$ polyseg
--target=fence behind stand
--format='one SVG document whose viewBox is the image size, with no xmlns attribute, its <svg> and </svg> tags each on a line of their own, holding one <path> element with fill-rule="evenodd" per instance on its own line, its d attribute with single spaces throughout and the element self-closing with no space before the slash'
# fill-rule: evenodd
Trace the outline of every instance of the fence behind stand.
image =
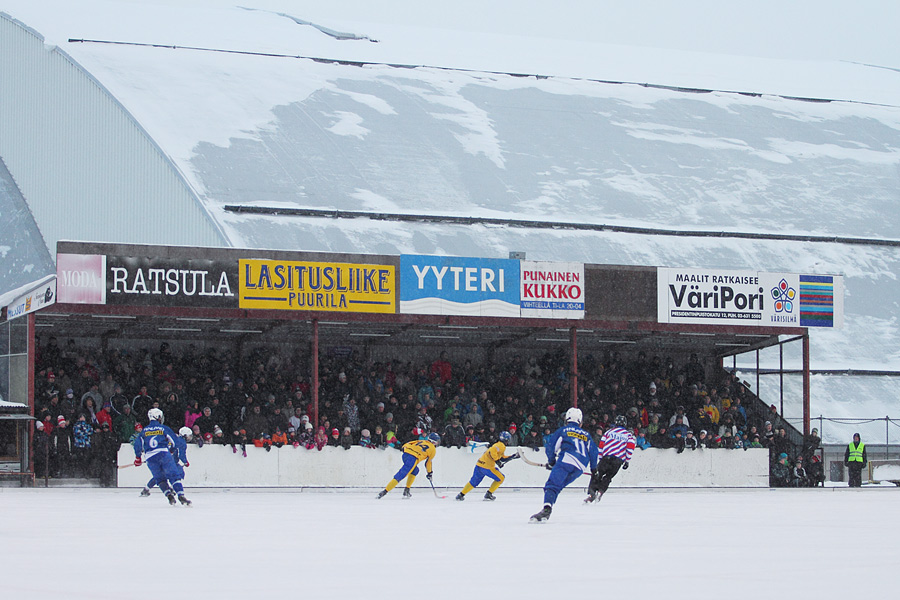
<svg viewBox="0 0 900 600">
<path fill-rule="evenodd" d="M 274 448 L 270 451 L 248 446 L 246 458 L 228 446 L 208 445 L 201 447 L 190 445 L 187 452 L 191 467 L 186 469 L 185 487 L 353 487 L 382 488 L 401 467 L 401 451 L 393 449 L 376 450 L 356 447 L 347 450 L 329 447 L 320 451 L 289 447 Z M 678 454 L 673 450 L 650 449 L 636 452 L 629 470 L 618 472 L 613 486 L 627 487 L 768 487 L 768 451 L 760 449 L 740 450 L 723 449 L 688 451 Z M 482 450 L 472 453 L 468 449 L 439 448 L 434 464 L 434 484 L 439 487 L 461 488 L 471 476 L 476 461 Z M 505 487 L 543 487 L 549 471 L 514 460 L 502 468 L 506 478 Z M 150 478 L 149 469 L 141 467 L 119 469 L 118 487 L 142 487 Z M 134 455 L 130 446 L 124 445 L 119 450 L 119 465 L 133 463 Z M 544 460 L 544 454 L 523 448 L 538 460 Z M 416 486 L 427 485 L 427 481 L 416 481 Z M 420 478 L 424 478 L 424 468 L 420 465 Z"/>
</svg>

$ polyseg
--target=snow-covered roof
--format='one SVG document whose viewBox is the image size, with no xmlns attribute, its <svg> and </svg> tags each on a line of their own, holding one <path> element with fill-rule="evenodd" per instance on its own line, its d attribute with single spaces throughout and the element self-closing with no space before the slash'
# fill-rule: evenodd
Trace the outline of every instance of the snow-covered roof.
<svg viewBox="0 0 900 600">
<path fill-rule="evenodd" d="M 405 2 L 255 0 L 237 5 L 226 2 L 7 0 L 2 9 L 69 54 L 120 101 L 174 162 L 233 247 L 505 257 L 509 251 L 525 251 L 529 259 L 641 265 L 696 266 L 843 274 L 846 278 L 845 328 L 813 334 L 813 367 L 900 371 L 896 298 L 900 296 L 895 232 L 900 228 L 900 51 L 892 39 L 900 8 L 879 3 L 796 2 L 786 11 L 782 2 L 764 0 L 747 7 L 710 6 L 708 2 L 568 2 L 563 6 L 465 0 L 437 7 Z M 392 219 L 396 215 L 497 217 L 544 224 L 538 226 L 466 225 Z M 379 219 L 246 214 L 234 207 L 364 212 L 380 215 Z M 773 240 L 654 235 L 652 229 L 757 234 Z M 813 391 L 817 402 L 841 402 L 825 384 Z M 604 230 L 604 225 L 647 228 L 645 235 Z M 565 222 L 595 224 L 595 231 L 573 231 L 558 225 Z M 851 238 L 846 244 L 802 238 Z"/>
</svg>

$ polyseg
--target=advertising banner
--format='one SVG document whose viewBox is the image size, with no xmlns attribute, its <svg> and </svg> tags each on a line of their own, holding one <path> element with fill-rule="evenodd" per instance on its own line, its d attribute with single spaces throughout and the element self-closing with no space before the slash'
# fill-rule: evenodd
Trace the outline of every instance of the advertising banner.
<svg viewBox="0 0 900 600">
<path fill-rule="evenodd" d="M 57 301 L 61 303 L 82 304 L 106 304 L 106 255 L 57 254 Z"/>
<path fill-rule="evenodd" d="M 237 308 L 237 261 L 216 261 L 204 259 L 180 259 L 91 255 L 57 254 L 58 303 L 146 306 L 167 306 Z"/>
<path fill-rule="evenodd" d="M 55 303 L 57 286 L 55 277 L 30 292 L 19 297 L 7 306 L 7 320 L 11 320 L 18 317 L 28 314 Z"/>
<path fill-rule="evenodd" d="M 584 318 L 585 303 L 584 268 L 583 263 L 521 261 L 520 305 L 522 317 L 577 319 Z"/>
<path fill-rule="evenodd" d="M 694 269 L 658 268 L 657 273 L 658 321 L 664 323 L 792 327 L 822 326 L 829 327 L 840 326 L 841 318 L 834 318 L 834 280 L 842 278 L 833 276 L 811 276 L 789 273 Z"/>
<path fill-rule="evenodd" d="M 235 287 L 237 264 L 233 261 L 216 261 L 205 259 L 180 259 L 108 256 L 106 260 L 107 266 L 107 287 L 106 294 L 107 304 L 120 305 L 135 305 L 234 308 L 237 304 Z"/>
<path fill-rule="evenodd" d="M 520 266 L 518 260 L 414 255 L 401 255 L 400 266 L 400 313 L 412 314 L 455 315 L 506 317 L 520 317 Z"/>
<path fill-rule="evenodd" d="M 239 260 L 240 308 L 259 309 L 356 312 L 369 313 L 396 313 L 396 302 L 395 269 L 393 265 L 381 265 L 323 262 L 305 262 L 258 259 Z"/>
</svg>

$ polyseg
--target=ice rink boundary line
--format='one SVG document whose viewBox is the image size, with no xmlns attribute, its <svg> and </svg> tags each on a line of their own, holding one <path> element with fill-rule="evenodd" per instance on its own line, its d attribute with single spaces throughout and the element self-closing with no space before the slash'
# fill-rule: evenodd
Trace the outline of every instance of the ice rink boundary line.
<svg viewBox="0 0 900 600">
<path fill-rule="evenodd" d="M 803 493 L 839 492 L 858 493 L 874 490 L 900 490 L 898 486 L 884 483 L 880 484 L 866 484 L 861 488 L 850 488 L 845 485 L 828 485 L 818 488 L 725 487 L 613 487 L 609 490 L 616 493 L 652 493 L 656 494 L 708 492 Z M 209 486 L 192 488 L 187 486 L 191 494 L 215 493 L 220 494 L 240 493 L 329 494 L 347 493 L 358 494 L 375 494 L 381 487 L 335 487 L 317 486 L 285 487 L 231 486 L 215 487 Z M 106 490 L 124 495 L 129 494 L 141 489 L 137 487 L 105 488 L 94 486 L 65 486 L 45 488 L 39 485 L 35 487 L 0 487 L 0 493 L 44 492 L 57 493 L 79 493 L 85 490 Z M 541 491 L 542 487 L 509 487 L 500 489 L 500 493 L 520 493 Z M 436 486 L 437 490 L 448 492 L 459 491 L 457 487 Z M 412 488 L 414 494 L 427 492 L 430 488 L 416 486 Z M 580 486 L 586 488 L 586 481 L 584 487 L 573 484 L 572 489 L 578 491 Z"/>
</svg>

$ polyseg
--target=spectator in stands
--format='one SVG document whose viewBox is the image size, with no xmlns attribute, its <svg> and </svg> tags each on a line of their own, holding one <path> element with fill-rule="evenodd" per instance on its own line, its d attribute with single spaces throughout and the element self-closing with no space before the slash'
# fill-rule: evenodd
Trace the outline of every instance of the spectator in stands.
<svg viewBox="0 0 900 600">
<path fill-rule="evenodd" d="M 684 449 L 696 450 L 698 448 L 698 444 L 697 440 L 694 436 L 692 430 L 688 429 L 684 439 Z"/>
<path fill-rule="evenodd" d="M 91 457 L 91 444 L 93 433 L 93 426 L 86 421 L 86 415 L 83 411 L 78 417 L 76 422 L 72 429 L 74 462 L 76 476 L 81 477 L 90 477 L 89 468 Z"/>
<path fill-rule="evenodd" d="M 373 448 L 381 448 L 385 446 L 385 438 L 384 433 L 380 424 L 375 426 L 375 429 L 371 437 L 371 443 Z"/>
<path fill-rule="evenodd" d="M 520 442 L 518 434 L 516 423 L 512 423 L 508 426 L 507 430 L 510 435 L 510 438 L 506 445 L 509 447 L 517 447 Z"/>
<path fill-rule="evenodd" d="M 809 487 L 809 479 L 806 471 L 804 467 L 803 457 L 797 457 L 794 467 L 792 471 L 791 484 L 792 487 Z"/>
<path fill-rule="evenodd" d="M 307 422 L 303 424 L 303 428 L 297 436 L 298 445 L 303 447 L 306 449 L 311 449 L 315 448 L 316 443 L 314 431 L 314 427 L 311 423 Z"/>
<path fill-rule="evenodd" d="M 196 422 L 203 414 L 198 400 L 194 400 L 189 405 L 184 414 L 184 426 L 192 429 Z"/>
<path fill-rule="evenodd" d="M 809 485 L 812 487 L 817 487 L 820 485 L 824 487 L 825 476 L 824 475 L 824 467 L 820 458 L 817 454 L 813 454 L 807 469 L 809 480 Z"/>
<path fill-rule="evenodd" d="M 462 447 L 466 445 L 466 432 L 462 425 L 458 414 L 454 414 L 449 423 L 445 428 L 441 437 L 442 445 L 449 447 Z"/>
<path fill-rule="evenodd" d="M 804 436 L 803 444 L 800 455 L 803 457 L 808 466 L 811 462 L 813 457 L 816 453 L 821 443 L 821 439 L 816 428 L 813 428 L 808 435 Z"/>
<path fill-rule="evenodd" d="M 788 462 L 788 455 L 784 453 L 779 454 L 775 463 L 771 468 L 770 479 L 770 485 L 773 487 L 787 487 L 790 485 L 791 477 L 791 468 Z"/>
<path fill-rule="evenodd" d="M 122 406 L 120 414 L 115 415 L 113 422 L 113 428 L 117 438 L 120 443 L 128 443 L 134 432 L 134 427 L 137 421 L 131 409 L 131 405 L 126 403 Z"/>
<path fill-rule="evenodd" d="M 49 465 L 50 437 L 45 428 L 43 421 L 37 420 L 35 423 L 35 429 L 33 439 L 34 473 L 36 477 L 44 477 L 49 476 Z"/>
<path fill-rule="evenodd" d="M 261 412 L 262 408 L 259 404 L 254 403 L 251 412 L 244 418 L 243 427 L 246 431 L 248 436 L 252 439 L 260 438 L 267 432 L 268 422 Z"/>
<path fill-rule="evenodd" d="M 340 431 L 336 428 L 332 428 L 331 431 L 330 436 L 327 441 L 327 445 L 333 447 L 341 447 L 341 436 Z"/>
<path fill-rule="evenodd" d="M 71 432 L 68 427 L 66 419 L 63 415 L 59 415 L 57 419 L 57 424 L 51 436 L 51 476 L 56 477 L 70 477 L 72 474 L 74 447 Z"/>
<path fill-rule="evenodd" d="M 102 407 L 96 414 L 96 424 L 102 426 L 103 422 L 104 423 L 108 424 L 111 430 L 112 426 L 112 405 L 108 401 L 104 401 Z"/>
<path fill-rule="evenodd" d="M 94 433 L 92 440 L 92 476 L 98 477 L 101 487 L 112 487 L 116 486 L 117 456 L 120 445 L 108 422 L 104 421 Z"/>
<path fill-rule="evenodd" d="M 347 425 L 340 436 L 340 446 L 346 450 L 349 450 L 354 444 L 354 440 L 351 428 Z"/>
</svg>

